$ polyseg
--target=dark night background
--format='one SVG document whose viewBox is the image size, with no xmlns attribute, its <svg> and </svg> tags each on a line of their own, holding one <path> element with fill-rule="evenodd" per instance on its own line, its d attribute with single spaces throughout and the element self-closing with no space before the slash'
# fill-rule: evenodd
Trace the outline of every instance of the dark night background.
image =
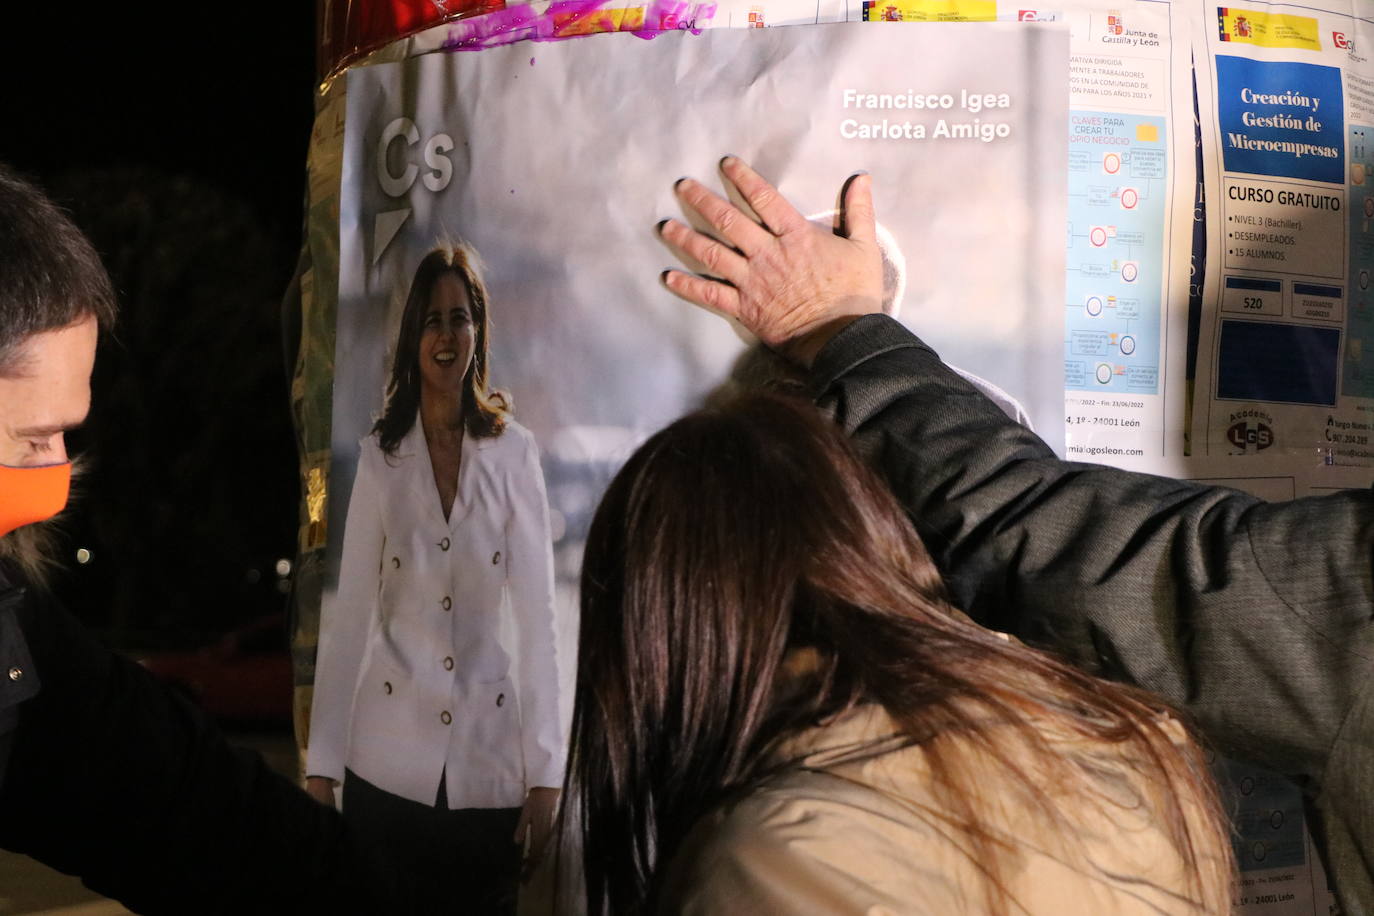
<svg viewBox="0 0 1374 916">
<path fill-rule="evenodd" d="M 294 558 L 298 499 L 297 458 L 288 405 L 289 373 L 279 306 L 300 250 L 307 145 L 315 84 L 315 4 L 98 4 L 32 22 L 6 12 L 1 41 L 6 79 L 0 102 L 0 159 L 35 180 L 70 211 L 100 252 L 113 277 L 122 313 L 114 336 L 101 341 L 88 426 L 69 440 L 73 452 L 89 460 L 80 501 L 69 515 L 57 590 L 83 619 L 124 648 L 191 645 L 283 607 L 286 600 L 275 566 L 279 558 Z M 90 563 L 75 563 L 77 548 L 90 550 Z"/>
</svg>

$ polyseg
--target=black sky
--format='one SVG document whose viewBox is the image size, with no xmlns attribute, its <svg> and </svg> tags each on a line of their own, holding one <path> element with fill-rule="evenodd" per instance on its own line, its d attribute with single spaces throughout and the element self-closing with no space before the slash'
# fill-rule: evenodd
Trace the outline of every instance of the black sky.
<svg viewBox="0 0 1374 916">
<path fill-rule="evenodd" d="M 122 3 L 56 4 L 66 15 L 12 18 L 2 24 L 6 83 L 0 97 L 0 159 L 43 179 L 73 167 L 96 165 L 136 165 L 201 177 L 230 194 L 253 203 L 273 226 L 299 226 L 306 144 L 313 108 L 315 41 L 313 4 L 298 1 L 272 4 Z"/>
<path fill-rule="evenodd" d="M 115 280 L 123 311 L 115 336 L 103 342 L 94 382 L 92 419 L 73 445 L 94 459 L 85 494 L 68 521 L 67 570 L 58 590 L 77 613 L 121 642 L 194 641 L 283 606 L 270 568 L 294 550 L 297 484 L 278 305 L 300 248 L 306 149 L 312 118 L 316 64 L 314 3 L 117 3 L 12 5 L 0 15 L 0 160 L 35 179 L 64 204 L 95 242 Z M 96 560 L 81 569 L 69 562 L 78 545 L 93 549 Z"/>
</svg>

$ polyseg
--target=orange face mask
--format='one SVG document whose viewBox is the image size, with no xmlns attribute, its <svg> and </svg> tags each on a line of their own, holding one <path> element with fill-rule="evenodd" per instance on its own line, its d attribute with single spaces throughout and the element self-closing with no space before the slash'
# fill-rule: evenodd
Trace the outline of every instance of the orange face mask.
<svg viewBox="0 0 1374 916">
<path fill-rule="evenodd" d="M 36 467 L 15 467 L 0 465 L 0 537 L 22 526 L 47 519 L 59 513 L 67 502 L 71 476 L 71 463 Z"/>
</svg>

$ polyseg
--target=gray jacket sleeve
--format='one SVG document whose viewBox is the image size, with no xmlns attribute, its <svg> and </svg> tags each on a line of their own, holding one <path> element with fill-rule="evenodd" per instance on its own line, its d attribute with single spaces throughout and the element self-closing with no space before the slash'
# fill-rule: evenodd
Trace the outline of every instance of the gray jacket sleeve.
<svg viewBox="0 0 1374 916">
<path fill-rule="evenodd" d="M 964 608 L 978 621 L 1058 652 L 1088 670 L 1154 690 L 1192 714 L 1209 738 L 1225 753 L 1294 776 L 1316 795 L 1333 841 L 1347 833 L 1348 867 L 1362 869 L 1365 889 L 1374 859 L 1374 820 L 1369 787 L 1374 780 L 1374 718 L 1369 691 L 1372 655 L 1374 493 L 1358 490 L 1271 504 L 1233 490 L 1060 460 L 1035 435 L 1016 424 L 940 362 L 934 351 L 891 319 L 872 315 L 851 324 L 821 351 L 809 379 L 813 392 L 889 480 Z"/>
</svg>

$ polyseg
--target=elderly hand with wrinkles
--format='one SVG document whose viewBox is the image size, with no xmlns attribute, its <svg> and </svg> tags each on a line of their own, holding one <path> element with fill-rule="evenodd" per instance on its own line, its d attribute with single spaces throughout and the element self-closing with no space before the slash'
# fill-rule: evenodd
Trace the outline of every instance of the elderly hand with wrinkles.
<svg viewBox="0 0 1374 916">
<path fill-rule="evenodd" d="M 685 209 L 700 216 L 713 234 L 696 231 L 681 221 L 669 219 L 660 224 L 660 234 L 668 243 L 706 268 L 706 276 L 670 269 L 663 277 L 668 288 L 686 300 L 736 319 L 767 345 L 806 367 L 832 335 L 855 317 L 882 311 L 882 266 L 877 242 L 870 176 L 860 172 L 843 184 L 837 225 L 832 232 L 810 223 L 772 185 L 739 158 L 729 156 L 721 161 L 721 171 L 756 215 L 757 219 L 690 177 L 677 181 L 674 190 Z"/>
</svg>

